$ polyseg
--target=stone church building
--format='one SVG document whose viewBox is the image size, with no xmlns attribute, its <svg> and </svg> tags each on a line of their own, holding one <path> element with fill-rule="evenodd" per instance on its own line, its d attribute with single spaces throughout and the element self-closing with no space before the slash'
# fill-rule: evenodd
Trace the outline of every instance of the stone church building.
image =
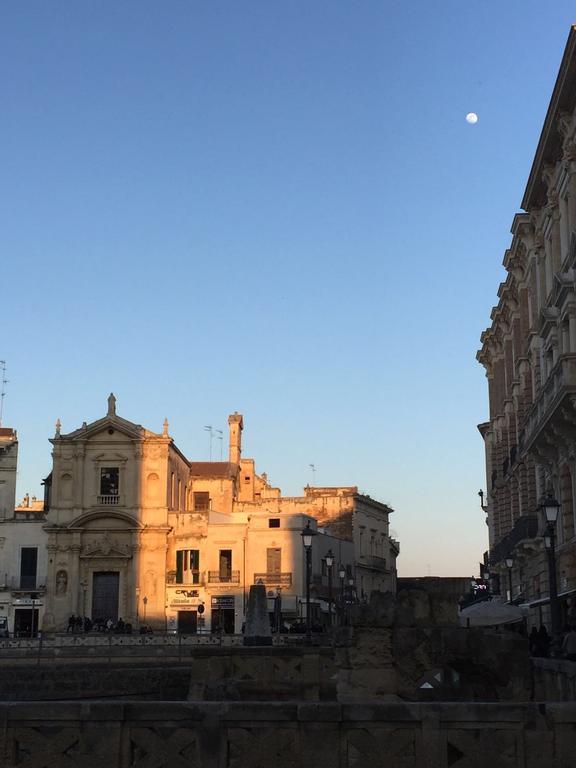
<svg viewBox="0 0 576 768">
<path fill-rule="evenodd" d="M 301 620 L 305 609 L 305 567 L 301 533 L 308 522 L 316 533 L 312 553 L 312 609 L 316 623 L 336 623 L 335 598 L 344 591 L 347 600 L 366 599 L 373 589 L 395 589 L 397 544 L 388 534 L 389 507 L 359 493 L 355 487 L 307 488 L 303 497 L 282 497 L 280 490 L 269 485 L 266 475 L 256 475 L 253 459 L 241 458 L 242 415 L 229 416 L 229 461 L 190 462 L 175 445 L 165 421 L 162 433 L 152 432 L 117 415 L 115 397 L 110 394 L 106 416 L 65 435 L 58 421 L 53 440 L 53 469 L 45 482 L 45 505 L 48 561 L 42 626 L 45 631 L 64 630 L 71 614 L 89 616 L 96 621 L 121 618 L 126 622 L 182 632 L 210 631 L 241 632 L 249 586 L 263 581 L 271 599 L 281 599 L 283 620 Z M 328 574 L 326 555 L 333 554 L 332 573 Z"/>
</svg>

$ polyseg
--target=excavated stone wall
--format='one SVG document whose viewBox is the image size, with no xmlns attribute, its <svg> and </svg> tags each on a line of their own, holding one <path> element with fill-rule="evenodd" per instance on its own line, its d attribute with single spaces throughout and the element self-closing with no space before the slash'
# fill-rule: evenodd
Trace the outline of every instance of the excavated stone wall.
<svg viewBox="0 0 576 768">
<path fill-rule="evenodd" d="M 343 705 L 335 703 L 217 703 L 155 702 L 123 703 L 97 702 L 93 703 L 0 704 L 0 765 L 4 768 L 127 768 L 349 768 L 471 768 L 572 768 L 576 763 L 576 705 L 572 703 L 557 704 L 445 703 L 404 703 Z"/>
</svg>

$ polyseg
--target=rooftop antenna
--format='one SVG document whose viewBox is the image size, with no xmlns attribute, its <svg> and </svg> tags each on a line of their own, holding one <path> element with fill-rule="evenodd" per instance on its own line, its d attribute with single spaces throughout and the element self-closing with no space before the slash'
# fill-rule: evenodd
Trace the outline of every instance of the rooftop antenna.
<svg viewBox="0 0 576 768">
<path fill-rule="evenodd" d="M 218 429 L 213 430 L 217 433 L 217 438 L 220 442 L 220 462 L 222 462 L 223 450 L 223 431 Z"/>
<path fill-rule="evenodd" d="M 4 400 L 6 393 L 6 384 L 9 382 L 6 378 L 6 363 L 4 360 L 0 360 L 0 374 L 1 378 L 0 401 L 0 426 L 1 428 L 3 414 Z"/>
<path fill-rule="evenodd" d="M 311 468 L 313 480 L 313 486 L 315 486 L 315 482 L 316 466 L 314 463 L 310 463 L 309 466 Z"/>
<path fill-rule="evenodd" d="M 210 463 L 212 460 L 212 449 L 213 431 L 214 431 L 212 426 L 205 426 L 204 429 L 205 431 L 209 432 L 209 457 Z"/>
</svg>

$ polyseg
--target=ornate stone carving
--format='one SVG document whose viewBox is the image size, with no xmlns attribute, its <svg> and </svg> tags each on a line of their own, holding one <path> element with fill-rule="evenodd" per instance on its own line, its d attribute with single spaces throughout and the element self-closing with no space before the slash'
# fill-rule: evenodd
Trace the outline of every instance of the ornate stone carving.
<svg viewBox="0 0 576 768">
<path fill-rule="evenodd" d="M 82 552 L 82 557 L 116 557 L 127 558 L 131 557 L 131 548 L 129 544 L 123 544 L 114 539 L 109 536 L 108 532 L 105 532 L 103 536 L 97 539 L 93 542 L 85 545 Z"/>
<path fill-rule="evenodd" d="M 67 570 L 62 569 L 57 571 L 56 576 L 56 590 L 55 588 L 56 596 L 60 597 L 66 595 L 67 592 L 68 580 Z"/>
</svg>

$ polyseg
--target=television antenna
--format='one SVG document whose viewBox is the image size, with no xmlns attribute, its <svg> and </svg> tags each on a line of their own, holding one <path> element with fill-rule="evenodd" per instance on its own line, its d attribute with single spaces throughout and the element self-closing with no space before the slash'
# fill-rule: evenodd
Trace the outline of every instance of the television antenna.
<svg viewBox="0 0 576 768">
<path fill-rule="evenodd" d="M 4 403 L 4 399 L 6 395 L 6 384 L 9 382 L 6 378 L 6 363 L 4 360 L 0 360 L 0 374 L 1 378 L 0 382 L 1 386 L 0 391 L 0 428 L 2 424 L 3 411 Z"/>
<path fill-rule="evenodd" d="M 222 463 L 223 449 L 223 431 L 218 429 L 214 429 L 215 433 L 217 433 L 217 438 L 220 442 L 220 460 Z"/>
<path fill-rule="evenodd" d="M 314 463 L 310 463 L 309 466 L 312 472 L 313 486 L 315 486 L 316 466 Z"/>
<path fill-rule="evenodd" d="M 212 448 L 213 434 L 214 430 L 212 426 L 209 425 L 204 427 L 205 431 L 209 432 L 209 460 L 211 463 L 212 459 Z"/>
</svg>

